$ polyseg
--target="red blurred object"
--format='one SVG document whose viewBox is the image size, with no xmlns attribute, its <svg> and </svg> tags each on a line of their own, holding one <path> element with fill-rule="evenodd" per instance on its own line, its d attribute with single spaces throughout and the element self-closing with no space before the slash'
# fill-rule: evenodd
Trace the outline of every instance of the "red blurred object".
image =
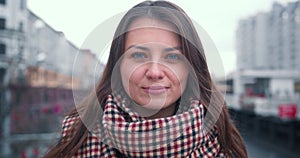
<svg viewBox="0 0 300 158">
<path fill-rule="evenodd" d="M 27 156 L 26 157 L 26 153 L 23 149 L 23 151 L 21 151 L 21 158 L 26 158 Z"/>
<path fill-rule="evenodd" d="M 60 104 L 55 104 L 54 107 L 54 112 L 55 114 L 59 114 L 61 112 L 61 108 Z"/>
<path fill-rule="evenodd" d="M 46 114 L 50 112 L 50 109 L 47 107 L 43 107 L 42 106 L 41 111 Z"/>
<path fill-rule="evenodd" d="M 279 117 L 283 119 L 295 119 L 297 114 L 297 104 L 289 103 L 291 104 L 281 104 L 278 106 L 279 110 Z"/>
<path fill-rule="evenodd" d="M 35 157 L 38 157 L 39 153 L 39 151 L 37 147 L 35 149 L 34 147 L 33 154 Z"/>
</svg>

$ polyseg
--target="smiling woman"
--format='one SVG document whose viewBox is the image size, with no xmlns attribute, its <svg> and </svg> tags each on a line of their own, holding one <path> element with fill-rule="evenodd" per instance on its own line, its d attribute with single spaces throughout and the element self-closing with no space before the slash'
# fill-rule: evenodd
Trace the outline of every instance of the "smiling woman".
<svg viewBox="0 0 300 158">
<path fill-rule="evenodd" d="M 222 96 L 215 86 L 211 79 L 200 39 L 190 19 L 184 11 L 176 5 L 166 1 L 146 1 L 138 4 L 128 11 L 119 23 L 112 42 L 108 61 L 102 76 L 94 92 L 64 119 L 62 137 L 59 143 L 48 152 L 46 157 L 196 157 L 247 157 L 245 146 L 239 133 L 231 121 Z"/>
<path fill-rule="evenodd" d="M 137 104 L 147 107 L 144 111 L 149 113 L 149 109 L 157 110 L 155 115 L 149 116 L 152 118 L 172 116 L 176 111 L 176 102 L 180 97 L 185 88 L 189 71 L 182 54 L 181 47 L 178 36 L 175 32 L 170 30 L 172 25 L 166 23 L 166 22 L 148 18 L 141 18 L 134 21 L 129 27 L 129 31 L 126 36 L 125 49 L 126 50 L 121 61 L 120 67 L 122 82 L 126 92 Z M 138 113 L 141 113 L 140 108 Z M 143 28 L 137 28 L 137 26 L 141 27 Z"/>
</svg>

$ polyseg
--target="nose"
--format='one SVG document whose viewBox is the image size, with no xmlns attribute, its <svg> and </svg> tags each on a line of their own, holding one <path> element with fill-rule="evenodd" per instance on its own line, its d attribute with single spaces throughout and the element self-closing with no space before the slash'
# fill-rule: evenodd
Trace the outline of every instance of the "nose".
<svg viewBox="0 0 300 158">
<path fill-rule="evenodd" d="M 159 80 L 164 78 L 165 77 L 165 73 L 163 69 L 163 66 L 157 63 L 149 63 L 149 65 L 148 66 L 145 74 L 148 79 L 153 80 Z"/>
</svg>

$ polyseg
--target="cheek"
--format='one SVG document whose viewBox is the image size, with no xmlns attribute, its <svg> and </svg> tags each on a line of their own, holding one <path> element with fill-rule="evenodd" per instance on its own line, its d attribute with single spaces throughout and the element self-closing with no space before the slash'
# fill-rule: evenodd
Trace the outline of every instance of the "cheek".
<svg viewBox="0 0 300 158">
<path fill-rule="evenodd" d="M 133 91 L 132 90 L 137 86 L 138 86 L 144 75 L 143 72 L 143 70 L 135 67 L 127 67 L 123 65 L 123 67 L 121 64 L 120 72 L 121 70 L 121 75 L 122 83 L 124 87 L 128 94 L 129 90 Z"/>
<path fill-rule="evenodd" d="M 182 92 L 183 91 L 187 82 L 189 71 L 186 67 L 182 66 L 178 67 L 176 67 L 172 68 L 172 74 L 171 76 L 173 77 L 170 77 L 173 83 L 176 83 L 176 85 L 181 87 L 182 88 Z"/>
<path fill-rule="evenodd" d="M 181 93 L 182 94 L 185 90 L 187 82 L 188 76 L 188 74 L 186 73 L 182 74 L 179 74 L 181 75 L 177 77 L 179 77 L 178 80 L 179 78 L 178 85 L 179 83 L 178 87 L 180 87 Z"/>
</svg>

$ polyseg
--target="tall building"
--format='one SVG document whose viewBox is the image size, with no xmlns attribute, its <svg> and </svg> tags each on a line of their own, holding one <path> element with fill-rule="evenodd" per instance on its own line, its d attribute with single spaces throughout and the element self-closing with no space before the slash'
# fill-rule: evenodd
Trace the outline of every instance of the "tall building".
<svg viewBox="0 0 300 158">
<path fill-rule="evenodd" d="M 63 111 L 70 108 L 74 108 L 73 90 L 86 90 L 93 86 L 95 82 L 99 77 L 94 74 L 95 66 L 100 65 L 96 55 L 91 52 L 87 49 L 80 49 L 67 39 L 62 32 L 54 29 L 44 20 L 27 8 L 27 0 L 0 0 L 0 157 L 22 157 L 26 154 L 28 158 L 41 155 L 32 155 L 32 151 L 45 149 L 50 138 L 35 136 L 38 134 L 53 132 L 57 132 L 64 114 Z M 77 62 L 75 69 L 73 66 L 76 56 L 81 62 Z M 34 137 L 27 137 L 33 133 Z M 27 136 L 22 135 L 27 134 Z"/>
<path fill-rule="evenodd" d="M 5 79 L 5 75 L 10 64 L 18 62 L 24 57 L 27 53 L 25 49 L 26 41 L 26 37 L 25 30 L 27 23 L 27 17 L 26 0 L 13 1 L 1 0 L 0 3 L 0 78 L 1 84 Z"/>
<path fill-rule="evenodd" d="M 238 26 L 236 33 L 237 66 L 237 69 L 242 70 L 300 70 L 300 1 L 288 3 L 286 6 L 278 3 L 274 3 L 271 11 L 262 13 L 257 13 L 256 15 L 240 20 Z"/>
<path fill-rule="evenodd" d="M 295 1 L 285 5 L 274 2 L 272 8 L 269 12 L 261 12 L 247 18 L 241 19 L 238 24 L 236 35 L 237 69 L 235 73 L 228 80 L 232 81 L 230 86 L 233 87 L 234 96 L 231 99 L 231 104 L 237 108 L 245 108 L 253 110 L 258 113 L 265 115 L 278 115 L 278 106 L 281 104 L 291 103 L 297 105 L 300 110 L 300 1 Z M 300 113 L 296 116 L 300 119 Z"/>
</svg>

